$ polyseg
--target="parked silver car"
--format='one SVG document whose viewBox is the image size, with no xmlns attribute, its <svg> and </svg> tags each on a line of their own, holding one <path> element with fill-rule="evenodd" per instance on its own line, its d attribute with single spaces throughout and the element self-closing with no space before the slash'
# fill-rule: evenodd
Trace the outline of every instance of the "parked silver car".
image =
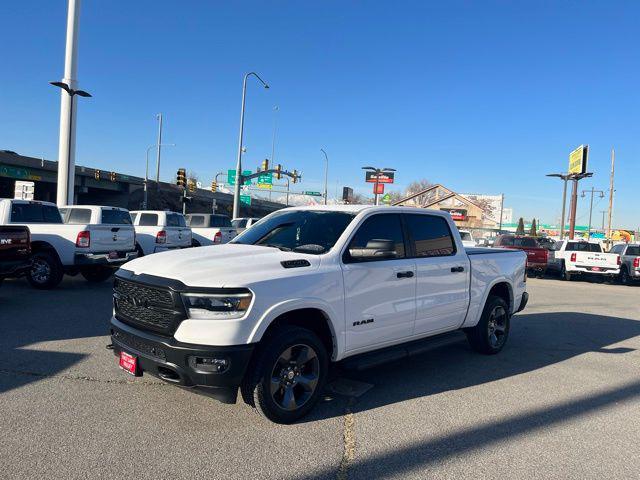
<svg viewBox="0 0 640 480">
<path fill-rule="evenodd" d="M 621 283 L 628 285 L 634 282 L 640 281 L 640 244 L 619 244 L 613 246 L 609 252 L 619 254 L 621 263 L 620 278 Z"/>
</svg>

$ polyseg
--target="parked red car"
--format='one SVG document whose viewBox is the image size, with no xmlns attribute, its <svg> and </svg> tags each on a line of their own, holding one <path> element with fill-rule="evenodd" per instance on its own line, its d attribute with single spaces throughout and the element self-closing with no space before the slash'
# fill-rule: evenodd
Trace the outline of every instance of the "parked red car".
<svg viewBox="0 0 640 480">
<path fill-rule="evenodd" d="M 548 250 L 540 246 L 536 238 L 529 236 L 501 235 L 495 240 L 494 248 L 502 248 L 522 250 L 527 253 L 527 269 L 528 273 L 541 277 L 546 273 L 548 258 Z"/>
</svg>

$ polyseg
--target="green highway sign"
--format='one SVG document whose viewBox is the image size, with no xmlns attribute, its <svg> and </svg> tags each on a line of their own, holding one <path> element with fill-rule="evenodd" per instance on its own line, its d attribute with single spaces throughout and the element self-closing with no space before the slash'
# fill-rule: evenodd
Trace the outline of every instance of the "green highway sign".
<svg viewBox="0 0 640 480">
<path fill-rule="evenodd" d="M 227 183 L 230 185 L 235 185 L 236 175 L 236 170 L 234 169 L 229 169 L 227 175 L 227 179 L 228 177 Z M 243 176 L 247 176 L 252 174 L 252 171 L 248 170 L 243 170 Z M 250 185 L 252 181 L 248 180 L 244 180 L 244 185 Z"/>
<path fill-rule="evenodd" d="M 321 192 L 313 191 L 304 191 L 303 193 L 304 195 L 315 196 L 322 196 L 322 194 Z"/>
<path fill-rule="evenodd" d="M 240 195 L 240 203 L 243 204 L 250 206 L 251 204 L 251 196 L 249 195 Z"/>
<path fill-rule="evenodd" d="M 257 180 L 257 184 L 258 188 L 267 189 L 272 189 L 273 177 L 272 173 L 263 173 L 258 176 Z"/>
</svg>

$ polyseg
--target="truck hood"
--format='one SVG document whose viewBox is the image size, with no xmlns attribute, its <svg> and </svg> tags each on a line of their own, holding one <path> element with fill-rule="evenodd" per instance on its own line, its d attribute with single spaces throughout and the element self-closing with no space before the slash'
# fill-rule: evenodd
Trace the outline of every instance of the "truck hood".
<svg viewBox="0 0 640 480">
<path fill-rule="evenodd" d="M 176 250 L 153 254 L 126 263 L 121 269 L 130 271 L 137 275 L 144 274 L 179 280 L 188 286 L 201 287 L 236 287 L 247 286 L 254 282 L 281 277 L 287 277 L 318 268 L 320 264 L 320 256 L 314 255 L 282 251 L 276 248 L 241 244 L 224 244 L 219 245 Z M 296 268 L 284 268 L 281 262 L 288 260 L 307 260 L 310 265 Z"/>
</svg>

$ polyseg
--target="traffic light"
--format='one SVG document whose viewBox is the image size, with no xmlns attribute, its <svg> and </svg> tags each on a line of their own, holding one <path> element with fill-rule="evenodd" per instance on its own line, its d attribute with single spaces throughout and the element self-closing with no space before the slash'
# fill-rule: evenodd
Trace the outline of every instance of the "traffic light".
<svg viewBox="0 0 640 480">
<path fill-rule="evenodd" d="M 217 183 L 214 179 L 214 181 L 212 181 L 211 186 L 211 190 L 214 194 L 217 190 Z"/>
<path fill-rule="evenodd" d="M 297 170 L 294 169 L 292 176 L 294 185 L 296 182 L 297 184 L 298 178 L 298 174 Z"/>
<path fill-rule="evenodd" d="M 267 171 L 269 168 L 269 161 L 270 160 L 266 159 L 262 162 L 262 166 L 261 170 L 263 171 Z"/>
<path fill-rule="evenodd" d="M 95 170 L 94 173 L 94 178 L 99 181 L 101 178 L 101 171 L 99 170 Z"/>
<path fill-rule="evenodd" d="M 180 187 L 186 187 L 186 171 L 184 168 L 180 168 L 177 172 L 177 185 Z"/>
<path fill-rule="evenodd" d="M 282 172 L 282 166 L 281 164 L 277 164 L 275 169 L 276 171 L 275 173 L 276 179 L 280 180 L 282 177 L 281 170 Z"/>
<path fill-rule="evenodd" d="M 191 192 L 195 192 L 196 188 L 196 182 L 192 180 L 189 180 L 188 185 L 188 190 Z"/>
<path fill-rule="evenodd" d="M 116 172 L 110 172 L 109 177 L 111 182 L 115 182 L 117 178 L 117 176 Z"/>
</svg>

